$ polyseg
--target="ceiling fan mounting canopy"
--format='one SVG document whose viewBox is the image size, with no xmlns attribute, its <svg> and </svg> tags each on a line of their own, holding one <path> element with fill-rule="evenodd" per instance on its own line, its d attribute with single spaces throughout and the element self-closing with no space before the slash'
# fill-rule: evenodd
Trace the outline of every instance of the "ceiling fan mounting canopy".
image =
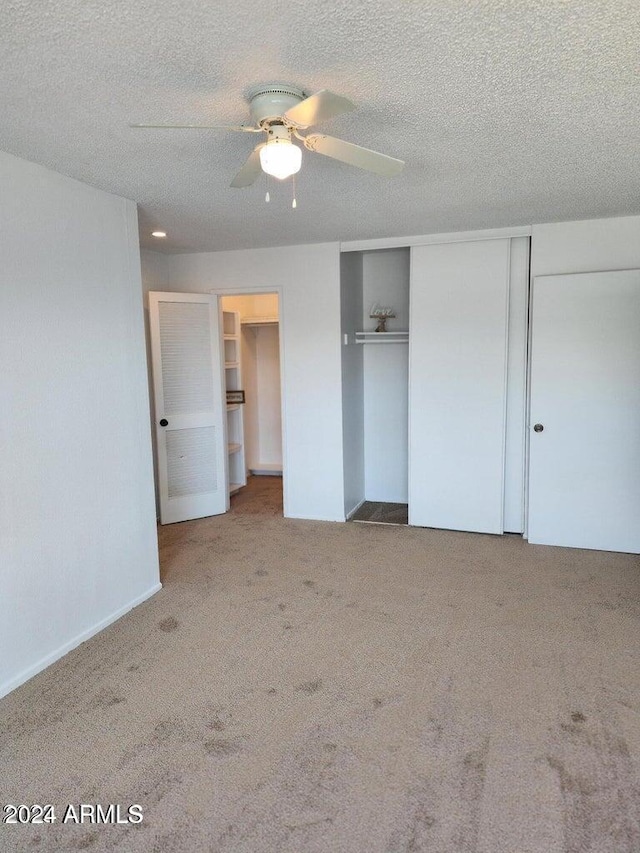
<svg viewBox="0 0 640 853">
<path fill-rule="evenodd" d="M 274 121 L 282 121 L 284 115 L 287 111 L 303 101 L 307 96 L 303 90 L 297 88 L 277 85 L 256 87 L 249 91 L 248 97 L 252 121 L 259 127 L 263 127 Z"/>
</svg>

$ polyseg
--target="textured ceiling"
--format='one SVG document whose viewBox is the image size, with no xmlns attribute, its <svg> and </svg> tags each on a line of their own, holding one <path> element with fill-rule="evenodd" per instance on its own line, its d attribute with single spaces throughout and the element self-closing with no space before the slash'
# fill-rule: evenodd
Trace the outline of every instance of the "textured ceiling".
<svg viewBox="0 0 640 853">
<path fill-rule="evenodd" d="M 210 250 L 428 233 L 640 213 L 640 76 L 638 50 L 640 7 L 638 0 L 361 0 L 236 0 L 223 2 L 196 0 L 38 0 L 3 0 L 0 35 L 0 148 L 139 203 L 142 246 L 169 251 Z M 207 131 L 131 130 L 129 122 L 238 124 L 249 120 L 246 92 L 255 84 L 274 81 L 297 85 L 310 93 L 326 87 L 353 100 L 359 108 L 321 126 L 322 131 L 406 160 L 402 176 L 387 180 L 306 151 L 297 183 L 298 208 L 291 209 L 291 182 L 271 187 L 271 204 L 264 204 L 264 181 L 244 190 L 230 189 L 230 181 L 257 141 L 253 135 Z M 162 243 L 147 236 L 154 226 L 165 229 L 170 237 Z"/>
</svg>

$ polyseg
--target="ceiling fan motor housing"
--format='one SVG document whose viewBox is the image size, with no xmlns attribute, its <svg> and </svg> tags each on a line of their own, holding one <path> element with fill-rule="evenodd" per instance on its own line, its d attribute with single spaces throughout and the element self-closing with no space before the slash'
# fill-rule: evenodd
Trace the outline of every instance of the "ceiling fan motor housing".
<svg viewBox="0 0 640 853">
<path fill-rule="evenodd" d="M 263 87 L 249 94 L 251 117 L 255 125 L 262 126 L 276 120 L 282 119 L 285 112 L 303 100 L 306 96 L 303 90 L 294 87 L 273 86 L 269 87 Z"/>
<path fill-rule="evenodd" d="M 267 132 L 267 144 L 272 144 L 280 142 L 291 143 L 291 130 L 284 125 L 274 124 L 265 129 Z"/>
</svg>

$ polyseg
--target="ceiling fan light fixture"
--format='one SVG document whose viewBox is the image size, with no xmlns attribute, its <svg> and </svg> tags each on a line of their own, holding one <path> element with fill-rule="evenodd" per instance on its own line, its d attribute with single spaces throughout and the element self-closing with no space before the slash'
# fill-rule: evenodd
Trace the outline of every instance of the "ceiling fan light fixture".
<svg viewBox="0 0 640 853">
<path fill-rule="evenodd" d="M 300 130 L 306 131 L 312 126 L 354 109 L 355 105 L 348 99 L 325 89 L 308 96 L 303 90 L 284 84 L 268 84 L 254 87 L 247 93 L 253 123 L 221 127 L 214 125 L 167 125 L 135 124 L 130 127 L 145 128 L 223 129 L 236 132 L 266 133 L 267 139 L 255 146 L 240 170 L 229 185 L 234 188 L 244 188 L 253 185 L 262 172 L 281 180 L 291 177 L 300 170 L 302 158 L 301 146 L 292 143 L 292 136 L 301 141 L 307 150 L 384 177 L 392 177 L 399 174 L 405 165 L 403 161 L 358 145 L 322 133 L 300 134 Z"/>
<path fill-rule="evenodd" d="M 286 179 L 299 171 L 301 167 L 302 157 L 301 149 L 292 143 L 290 139 L 278 137 L 268 140 L 260 150 L 260 163 L 264 172 L 280 180 Z"/>
</svg>

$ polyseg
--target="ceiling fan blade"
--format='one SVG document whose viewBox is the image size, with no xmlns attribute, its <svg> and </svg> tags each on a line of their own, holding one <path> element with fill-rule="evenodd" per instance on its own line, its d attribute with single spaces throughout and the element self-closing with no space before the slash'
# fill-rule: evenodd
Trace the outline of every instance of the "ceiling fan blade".
<svg viewBox="0 0 640 853">
<path fill-rule="evenodd" d="M 341 114 L 355 109 L 355 105 L 345 97 L 336 94 L 328 90 L 322 90 L 307 98 L 291 108 L 284 113 L 285 120 L 298 127 L 305 128 L 327 120 Z"/>
<path fill-rule="evenodd" d="M 230 186 L 236 188 L 243 188 L 252 185 L 262 172 L 260 160 L 260 151 L 263 146 L 262 144 L 256 147 L 232 181 Z"/>
<path fill-rule="evenodd" d="M 206 125 L 195 125 L 191 124 L 185 125 L 172 125 L 140 124 L 129 124 L 129 127 L 137 129 L 214 129 L 238 132 L 262 132 L 262 129 L 250 126 L 228 126 Z"/>
<path fill-rule="evenodd" d="M 404 161 L 371 150 L 340 139 L 320 134 L 313 134 L 304 138 L 305 147 L 310 150 L 386 177 L 392 177 L 400 173 L 404 166 Z"/>
</svg>

